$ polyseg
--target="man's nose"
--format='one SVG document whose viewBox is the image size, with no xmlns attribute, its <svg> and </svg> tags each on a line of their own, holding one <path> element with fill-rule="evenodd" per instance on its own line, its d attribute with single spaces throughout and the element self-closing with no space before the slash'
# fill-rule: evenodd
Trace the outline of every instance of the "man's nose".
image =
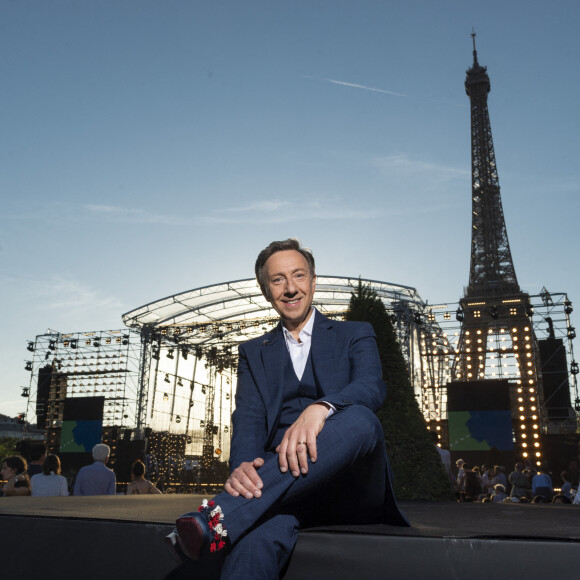
<svg viewBox="0 0 580 580">
<path fill-rule="evenodd" d="M 296 294 L 297 290 L 296 286 L 293 279 L 291 278 L 289 279 L 288 279 L 286 283 L 285 294 L 288 295 L 292 295 Z"/>
</svg>

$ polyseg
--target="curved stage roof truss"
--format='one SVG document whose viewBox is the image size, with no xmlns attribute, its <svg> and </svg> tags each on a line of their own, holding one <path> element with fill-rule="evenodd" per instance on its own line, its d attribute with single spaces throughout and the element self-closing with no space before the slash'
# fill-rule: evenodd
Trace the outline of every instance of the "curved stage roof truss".
<svg viewBox="0 0 580 580">
<path fill-rule="evenodd" d="M 147 328 L 158 329 L 169 326 L 190 326 L 195 329 L 208 324 L 234 321 L 238 322 L 259 319 L 277 318 L 277 314 L 263 296 L 255 279 L 245 279 L 194 289 L 147 304 L 123 315 L 124 324 L 132 328 Z M 352 293 L 359 283 L 358 278 L 332 276 L 318 276 L 314 303 L 322 312 L 331 314 L 346 311 Z M 360 280 L 364 284 L 369 284 L 390 309 L 395 302 L 411 303 L 417 311 L 424 311 L 425 305 L 414 288 L 371 280 Z"/>
</svg>

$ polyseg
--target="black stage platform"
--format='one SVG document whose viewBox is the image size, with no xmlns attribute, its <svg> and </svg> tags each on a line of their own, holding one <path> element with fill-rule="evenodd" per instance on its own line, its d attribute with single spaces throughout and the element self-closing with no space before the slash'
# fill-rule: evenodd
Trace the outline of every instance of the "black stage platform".
<svg viewBox="0 0 580 580">
<path fill-rule="evenodd" d="M 580 507 L 565 505 L 494 504 L 415 502 L 400 502 L 412 525 L 411 529 L 388 526 L 339 526 L 301 531 L 285 580 L 402 579 L 452 579 L 456 578 L 506 580 L 531 575 L 535 577 L 573 577 L 580 552 Z M 198 506 L 203 496 L 181 495 L 155 496 L 111 496 L 52 498 L 0 498 L 0 545 L 2 578 L 82 579 L 86 580 L 121 579 L 160 580 L 177 567 L 164 548 L 163 538 L 170 531 L 177 516 Z"/>
</svg>

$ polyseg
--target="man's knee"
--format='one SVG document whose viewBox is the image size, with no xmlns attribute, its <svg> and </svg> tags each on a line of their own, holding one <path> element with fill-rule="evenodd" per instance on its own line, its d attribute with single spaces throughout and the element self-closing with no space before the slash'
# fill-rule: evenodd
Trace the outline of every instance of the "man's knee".
<svg viewBox="0 0 580 580">
<path fill-rule="evenodd" d="M 344 418 L 350 429 L 353 429 L 353 434 L 364 437 L 374 438 L 383 436 L 382 426 L 378 418 L 374 412 L 367 407 L 362 405 L 350 405 L 337 415 L 344 413 Z"/>
</svg>

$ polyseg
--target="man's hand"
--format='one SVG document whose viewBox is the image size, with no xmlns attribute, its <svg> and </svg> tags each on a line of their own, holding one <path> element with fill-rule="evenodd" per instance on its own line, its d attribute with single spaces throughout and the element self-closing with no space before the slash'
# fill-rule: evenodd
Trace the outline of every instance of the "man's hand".
<svg viewBox="0 0 580 580">
<path fill-rule="evenodd" d="M 241 495 L 248 499 L 255 497 L 258 498 L 261 496 L 261 491 L 263 484 L 257 473 L 257 469 L 264 465 L 264 461 L 262 458 L 257 458 L 250 462 L 244 462 L 232 471 L 224 486 L 226 492 L 237 498 Z"/>
<path fill-rule="evenodd" d="M 287 430 L 280 444 L 276 449 L 278 455 L 280 470 L 284 473 L 289 469 L 294 477 L 298 477 L 300 473 L 304 474 L 308 473 L 308 456 L 313 463 L 317 461 L 317 452 L 316 439 L 323 427 L 330 407 L 324 403 L 314 403 L 306 408 L 294 423 Z"/>
</svg>

